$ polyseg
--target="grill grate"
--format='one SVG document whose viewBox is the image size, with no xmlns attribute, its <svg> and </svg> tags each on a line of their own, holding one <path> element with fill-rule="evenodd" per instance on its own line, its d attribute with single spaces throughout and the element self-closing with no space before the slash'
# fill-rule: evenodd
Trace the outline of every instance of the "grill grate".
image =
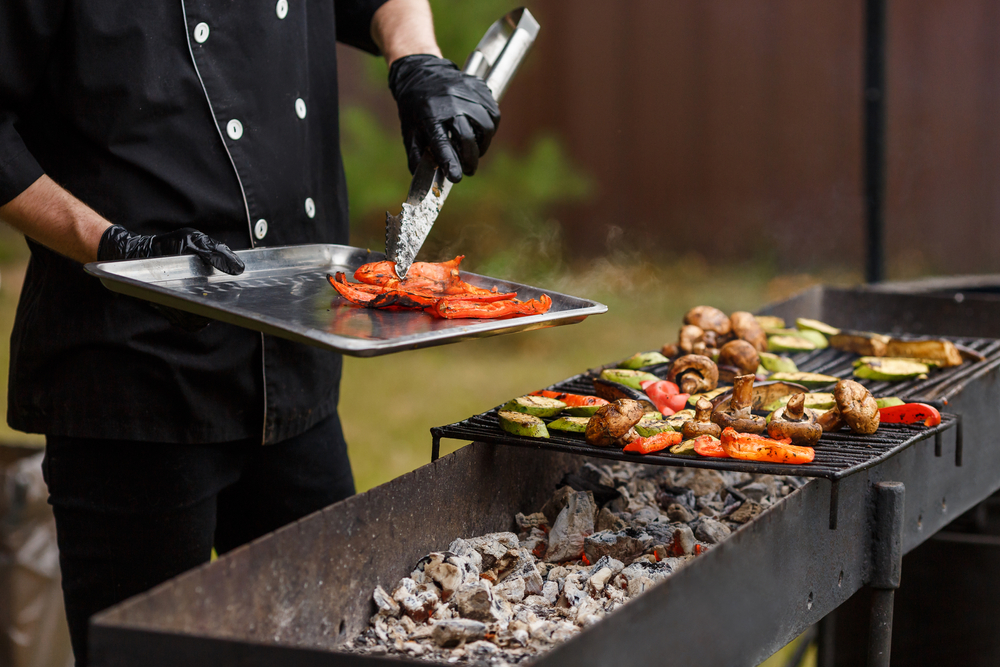
<svg viewBox="0 0 1000 667">
<path fill-rule="evenodd" d="M 441 438 L 479 441 L 487 443 L 557 451 L 565 453 L 646 464 L 701 468 L 729 471 L 824 478 L 831 481 L 831 529 L 836 527 L 837 499 L 837 482 L 842 478 L 878 464 L 917 442 L 931 437 L 935 437 L 935 454 L 941 456 L 943 432 L 956 425 L 956 465 L 962 465 L 961 416 L 942 413 L 942 423 L 934 428 L 889 424 L 882 425 L 876 434 L 868 436 L 846 433 L 825 433 L 815 447 L 816 457 L 810 464 L 792 465 L 674 455 L 664 450 L 647 456 L 588 445 L 582 434 L 551 431 L 547 440 L 510 435 L 499 427 L 496 408 L 452 424 L 431 429 L 433 442 L 432 459 L 438 458 Z M 942 407 L 970 380 L 1000 365 L 1000 339 L 947 338 L 982 355 L 983 360 L 969 362 L 957 367 L 931 370 L 927 378 L 898 382 L 858 380 L 877 396 L 897 396 L 904 400 L 927 402 Z M 856 354 L 829 348 L 791 356 L 799 370 L 822 373 L 840 378 L 851 378 Z M 611 364 L 584 372 L 547 388 L 556 391 L 594 395 L 592 379 Z M 666 371 L 665 366 L 646 369 L 662 377 Z M 815 392 L 832 391 L 833 384 L 809 390 Z"/>
</svg>

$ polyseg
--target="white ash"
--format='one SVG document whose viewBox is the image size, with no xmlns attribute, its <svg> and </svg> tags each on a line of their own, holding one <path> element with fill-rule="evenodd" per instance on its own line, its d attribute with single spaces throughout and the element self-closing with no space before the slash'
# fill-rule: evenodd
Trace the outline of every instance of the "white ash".
<svg viewBox="0 0 1000 667">
<path fill-rule="evenodd" d="M 710 549 L 773 504 L 805 483 L 802 478 L 616 463 L 586 464 L 532 514 L 517 513 L 512 524 L 513 531 L 455 540 L 445 550 L 428 554 L 417 562 L 412 572 L 389 589 L 378 586 L 373 593 L 373 615 L 368 629 L 345 645 L 345 650 L 376 655 L 397 655 L 444 663 L 501 666 L 523 663 L 569 638 L 657 584 L 689 560 Z M 599 504 L 594 495 L 611 499 Z"/>
</svg>

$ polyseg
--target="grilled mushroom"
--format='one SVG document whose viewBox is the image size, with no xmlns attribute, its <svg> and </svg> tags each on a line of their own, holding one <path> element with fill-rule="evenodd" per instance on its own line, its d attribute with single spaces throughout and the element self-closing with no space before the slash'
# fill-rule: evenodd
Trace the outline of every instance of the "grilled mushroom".
<svg viewBox="0 0 1000 667">
<path fill-rule="evenodd" d="M 721 432 L 720 426 L 711 421 L 712 405 L 711 401 L 701 396 L 697 402 L 695 409 L 695 416 L 693 420 L 686 421 L 683 425 L 681 432 L 684 439 L 689 440 L 704 435 L 709 435 L 718 438 Z"/>
<path fill-rule="evenodd" d="M 678 348 L 686 354 L 691 354 L 696 344 L 704 341 L 704 331 L 699 327 L 692 325 L 685 325 L 680 329 L 678 337 Z"/>
<path fill-rule="evenodd" d="M 679 353 L 679 345 L 672 343 L 666 343 L 661 349 L 661 354 L 669 358 L 677 357 Z"/>
<path fill-rule="evenodd" d="M 804 407 L 805 394 L 796 394 L 791 397 L 786 405 L 774 412 L 767 427 L 768 434 L 771 438 L 778 439 L 790 438 L 793 444 L 811 446 L 819 440 L 823 432 L 823 428 L 817 422 L 817 416 L 814 410 Z"/>
<path fill-rule="evenodd" d="M 734 335 L 739 339 L 743 340 L 751 344 L 758 351 L 766 351 L 768 346 L 767 336 L 756 317 L 750 313 L 745 311 L 738 311 L 730 314 L 730 319 Z"/>
<path fill-rule="evenodd" d="M 685 324 L 693 325 L 697 326 L 706 331 L 710 330 L 722 337 L 726 337 L 731 333 L 732 329 L 731 323 L 728 317 L 719 309 L 709 306 L 698 306 L 688 311 L 684 318 Z"/>
<path fill-rule="evenodd" d="M 707 392 L 716 388 L 718 381 L 718 369 L 715 363 L 708 357 L 695 354 L 688 354 L 677 359 L 673 364 L 667 379 L 677 383 L 683 393 L 693 394 Z"/>
<path fill-rule="evenodd" d="M 606 405 L 601 406 L 588 422 L 585 436 L 588 443 L 599 446 L 624 446 L 639 436 L 633 428 L 643 417 L 645 409 L 639 402 L 629 399 L 620 399 Z"/>
<path fill-rule="evenodd" d="M 851 380 L 840 380 L 833 391 L 837 406 L 819 417 L 818 422 L 826 432 L 836 431 L 841 429 L 845 424 L 856 434 L 871 434 L 876 432 L 880 422 L 877 402 L 868 389 L 858 383 Z"/>
<path fill-rule="evenodd" d="M 734 386 L 728 408 L 724 409 L 716 409 L 711 416 L 712 421 L 723 429 L 730 427 L 738 432 L 758 434 L 763 433 L 766 427 L 766 422 L 764 418 L 752 414 L 751 407 L 753 400 L 753 387 L 755 375 L 749 374 L 736 377 L 734 381 Z"/>
<path fill-rule="evenodd" d="M 760 362 L 758 353 L 753 345 L 743 340 L 731 340 L 721 348 L 717 362 L 720 367 L 720 377 L 724 381 L 732 381 L 738 375 L 755 374 Z M 731 377 L 727 378 L 722 367 L 730 367 L 737 372 L 730 371 Z"/>
</svg>

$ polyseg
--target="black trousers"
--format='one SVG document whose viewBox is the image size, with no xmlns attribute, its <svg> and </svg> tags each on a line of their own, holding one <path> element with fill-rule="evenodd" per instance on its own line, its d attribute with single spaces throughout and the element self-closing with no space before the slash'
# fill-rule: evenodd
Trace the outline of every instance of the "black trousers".
<svg viewBox="0 0 1000 667">
<path fill-rule="evenodd" d="M 213 546 L 221 554 L 354 493 L 354 484 L 339 418 L 336 413 L 305 433 L 278 444 L 262 446 L 259 441 L 193 445 L 48 437 L 43 469 L 56 522 L 64 598 L 73 649 L 79 667 L 87 665 L 87 621 L 94 614 L 209 560 Z"/>
</svg>

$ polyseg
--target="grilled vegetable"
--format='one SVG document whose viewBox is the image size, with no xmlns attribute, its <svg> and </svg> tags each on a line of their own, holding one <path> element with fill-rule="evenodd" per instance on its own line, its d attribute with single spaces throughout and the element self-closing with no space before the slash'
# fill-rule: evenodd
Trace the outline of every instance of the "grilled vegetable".
<svg viewBox="0 0 1000 667">
<path fill-rule="evenodd" d="M 781 381 L 765 381 L 765 382 L 754 383 L 751 410 L 764 410 L 766 406 L 782 398 L 786 399 L 794 393 L 807 393 L 807 389 L 803 385 Z M 728 409 L 734 391 L 730 389 L 711 399 L 716 409 Z"/>
<path fill-rule="evenodd" d="M 822 374 L 805 372 L 794 372 L 788 373 L 778 372 L 771 375 L 770 379 L 774 381 L 786 381 L 802 385 L 808 388 L 813 388 L 820 387 L 838 382 L 839 378 L 832 376 Z"/>
<path fill-rule="evenodd" d="M 808 393 L 804 394 L 804 407 L 816 410 L 827 410 L 832 408 L 836 405 L 835 396 L 831 393 L 820 392 L 822 393 Z M 771 412 L 776 410 L 787 404 L 789 400 L 794 394 L 791 394 L 778 399 L 764 406 L 762 409 Z"/>
<path fill-rule="evenodd" d="M 813 342 L 799 336 L 785 335 L 771 335 L 768 340 L 768 350 L 771 352 L 802 352 L 815 350 L 818 347 Z"/>
<path fill-rule="evenodd" d="M 751 313 L 743 311 L 738 311 L 730 314 L 730 320 L 732 325 L 733 333 L 738 339 L 748 342 L 759 352 L 767 349 L 767 337 L 763 328 L 755 317 Z"/>
<path fill-rule="evenodd" d="M 540 390 L 530 394 L 533 396 L 542 396 L 561 401 L 567 405 L 565 411 L 573 416 L 580 417 L 588 417 L 593 415 L 601 405 L 607 404 L 609 400 L 595 396 L 590 396 L 566 393 L 547 390 Z"/>
<path fill-rule="evenodd" d="M 599 397 L 603 398 L 609 401 L 614 401 L 624 398 L 640 402 L 643 406 L 645 411 L 651 411 L 657 409 L 655 405 L 646 394 L 623 384 L 599 378 L 594 378 L 593 382 L 595 390 Z"/>
<path fill-rule="evenodd" d="M 740 433 L 731 428 L 727 428 L 722 431 L 721 442 L 721 447 L 730 457 L 745 460 L 795 464 L 809 463 L 815 459 L 815 452 L 812 448 L 793 445 L 787 440 L 780 441 L 752 434 Z"/>
<path fill-rule="evenodd" d="M 705 331 L 712 331 L 719 335 L 724 337 L 729 335 L 732 329 L 730 320 L 723 312 L 716 308 L 709 306 L 697 306 L 686 313 L 684 319 L 685 324 L 697 326 Z"/>
<path fill-rule="evenodd" d="M 545 424 L 539 417 L 519 412 L 506 411 L 502 410 L 498 413 L 498 418 L 501 429 L 516 436 L 522 436 L 540 438 L 548 438 L 549 434 Z"/>
<path fill-rule="evenodd" d="M 623 451 L 644 454 L 648 454 L 665 449 L 681 442 L 681 434 L 674 432 L 662 432 L 650 437 L 641 437 L 634 440 L 625 446 Z"/>
<path fill-rule="evenodd" d="M 864 356 L 871 356 L 882 357 L 887 355 L 888 344 L 890 337 L 880 334 L 868 332 L 844 331 L 830 338 L 830 345 L 836 349 L 855 353 Z"/>
<path fill-rule="evenodd" d="M 643 437 L 649 437 L 659 433 L 673 431 L 673 427 L 657 413 L 655 417 L 650 414 L 645 415 L 634 427 L 637 433 Z"/>
<path fill-rule="evenodd" d="M 710 391 L 716 388 L 718 381 L 718 368 L 712 360 L 704 356 L 695 354 L 690 354 L 681 357 L 674 361 L 667 379 L 677 383 L 683 393 L 691 394 Z"/>
<path fill-rule="evenodd" d="M 715 398 L 721 395 L 732 391 L 732 387 L 721 387 L 711 391 L 695 394 L 691 394 L 687 400 L 687 404 L 692 407 L 696 405 L 699 399 L 703 397 L 714 402 Z"/>
<path fill-rule="evenodd" d="M 577 417 L 571 416 L 569 417 L 563 417 L 549 423 L 547 427 L 550 430 L 555 430 L 579 433 L 585 433 L 589 419 L 588 417 Z"/>
<path fill-rule="evenodd" d="M 600 372 L 600 378 L 606 380 L 623 384 L 636 390 L 641 392 L 641 382 L 646 381 L 657 381 L 661 379 L 647 372 L 635 370 L 618 368 L 616 369 L 606 369 Z"/>
<path fill-rule="evenodd" d="M 647 366 L 669 362 L 668 358 L 659 352 L 653 351 L 638 353 L 618 364 L 618 368 L 637 370 Z"/>
<path fill-rule="evenodd" d="M 829 342 L 827 337 L 818 331 L 810 330 L 798 330 L 797 337 L 807 340 L 815 345 L 816 349 L 824 349 L 829 347 Z"/>
<path fill-rule="evenodd" d="M 691 441 L 695 452 L 702 456 L 716 458 L 728 458 L 728 454 L 723 448 L 719 439 L 709 435 L 705 435 L 697 438 Z"/>
<path fill-rule="evenodd" d="M 823 428 L 825 432 L 839 431 L 845 424 L 849 426 L 852 432 L 860 434 L 871 434 L 876 431 L 880 422 L 879 411 L 875 399 L 865 387 L 851 380 L 840 380 L 833 391 L 837 405 L 819 417 L 818 422 Z"/>
<path fill-rule="evenodd" d="M 764 418 L 752 414 L 751 407 L 753 400 L 753 387 L 755 376 L 751 375 L 744 375 L 736 378 L 730 403 L 724 408 L 717 406 L 712 413 L 711 420 L 723 429 L 732 428 L 742 433 L 761 433 L 766 429 L 766 423 Z"/>
<path fill-rule="evenodd" d="M 643 382 L 643 388 L 646 394 L 660 412 L 667 416 L 686 406 L 687 394 L 680 394 L 677 385 L 668 381 L 657 381 L 655 382 Z"/>
<path fill-rule="evenodd" d="M 669 452 L 672 454 L 677 455 L 691 456 L 696 454 L 695 447 L 695 440 L 686 440 L 669 448 Z"/>
<path fill-rule="evenodd" d="M 926 365 L 931 370 L 942 366 L 942 362 L 934 359 L 911 357 L 896 357 L 890 356 L 882 357 L 867 356 L 856 359 L 852 364 L 856 366 L 874 361 L 884 362 L 887 361 L 901 361 L 917 363 Z"/>
<path fill-rule="evenodd" d="M 632 427 L 642 419 L 645 411 L 643 407 L 639 402 L 628 399 L 620 399 L 600 408 L 596 414 L 590 418 L 586 431 L 586 439 L 588 443 L 598 446 L 623 446 L 639 436 Z"/>
<path fill-rule="evenodd" d="M 675 431 L 680 431 L 685 423 L 690 420 L 695 418 L 695 410 L 690 409 L 686 409 L 677 412 L 674 414 L 666 417 L 665 420 Z"/>
<path fill-rule="evenodd" d="M 764 330 L 773 329 L 781 329 L 785 328 L 785 320 L 779 317 L 762 315 L 759 315 L 754 317 Z"/>
<path fill-rule="evenodd" d="M 759 355 L 753 344 L 743 340 L 734 340 L 728 342 L 721 348 L 717 362 L 719 369 L 719 378 L 724 382 L 732 382 L 736 375 L 755 374 L 759 363 Z M 723 371 L 727 367 L 731 367 L 731 371 Z"/>
<path fill-rule="evenodd" d="M 935 426 L 941 423 L 941 415 L 935 407 L 920 403 L 911 403 L 882 408 L 878 411 L 881 422 L 888 423 L 914 424 L 920 422 L 925 426 L 930 427 Z"/>
<path fill-rule="evenodd" d="M 711 417 L 713 407 L 711 401 L 705 398 L 701 398 L 696 405 L 695 415 L 694 419 L 685 422 L 680 430 L 685 439 L 693 439 L 703 435 L 709 435 L 717 438 L 722 431 L 718 424 L 712 422 Z"/>
<path fill-rule="evenodd" d="M 897 397 L 885 397 L 881 398 L 877 398 L 876 403 L 879 409 L 903 405 L 906 403 L 903 400 Z"/>
<path fill-rule="evenodd" d="M 865 379 L 884 381 L 898 381 L 915 378 L 926 374 L 930 371 L 927 365 L 920 363 L 891 358 L 885 359 L 872 358 L 865 362 L 856 366 L 853 372 L 854 376 Z"/>
<path fill-rule="evenodd" d="M 801 330 L 809 330 L 818 332 L 827 337 L 831 337 L 840 334 L 841 330 L 817 320 L 802 318 L 796 318 L 796 327 Z"/>
<path fill-rule="evenodd" d="M 524 413 L 540 417 L 552 417 L 562 411 L 567 407 L 565 403 L 561 401 L 541 396 L 532 395 L 528 395 L 513 399 L 503 406 L 502 410 Z"/>
<path fill-rule="evenodd" d="M 823 432 L 822 427 L 817 424 L 817 414 L 812 410 L 804 406 L 804 394 L 796 394 L 791 397 L 786 406 L 780 408 L 773 413 L 768 420 L 767 431 L 770 438 L 777 440 L 790 440 L 792 444 L 810 446 L 815 445 L 819 440 Z"/>
<path fill-rule="evenodd" d="M 964 362 L 961 354 L 954 344 L 948 341 L 938 339 L 905 341 L 893 338 L 889 340 L 885 356 L 902 357 L 912 357 L 932 359 L 938 361 L 943 366 L 958 366 Z"/>
<path fill-rule="evenodd" d="M 492 302 L 475 301 L 460 299 L 441 299 L 432 307 L 426 310 L 439 318 L 450 319 L 504 319 L 513 317 L 545 314 L 551 307 L 552 299 L 543 293 L 538 300 L 533 299 L 523 302 L 516 299 L 500 300 Z"/>
<path fill-rule="evenodd" d="M 768 352 L 760 352 L 759 357 L 760 363 L 763 368 L 772 373 L 793 373 L 798 372 L 798 368 L 793 360 L 787 357 L 778 355 Z"/>
</svg>

